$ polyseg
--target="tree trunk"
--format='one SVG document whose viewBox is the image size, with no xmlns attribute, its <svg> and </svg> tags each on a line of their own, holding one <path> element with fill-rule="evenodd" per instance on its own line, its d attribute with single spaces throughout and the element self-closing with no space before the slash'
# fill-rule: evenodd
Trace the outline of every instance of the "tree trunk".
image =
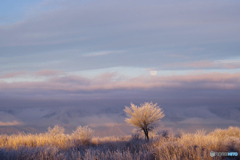
<svg viewBox="0 0 240 160">
<path fill-rule="evenodd" d="M 149 141 L 148 130 L 146 130 L 148 129 L 144 130 L 145 136 L 146 137 L 147 141 Z"/>
</svg>

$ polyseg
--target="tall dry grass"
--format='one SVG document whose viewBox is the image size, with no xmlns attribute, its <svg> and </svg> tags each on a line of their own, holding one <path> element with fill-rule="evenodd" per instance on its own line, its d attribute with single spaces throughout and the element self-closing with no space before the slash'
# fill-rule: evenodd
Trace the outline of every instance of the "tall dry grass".
<svg viewBox="0 0 240 160">
<path fill-rule="evenodd" d="M 161 138 L 156 142 L 153 144 L 155 149 L 156 157 L 158 159 L 164 159 L 168 160 L 181 159 L 189 159 L 198 160 L 207 159 L 211 160 L 214 158 L 210 157 L 210 151 L 219 152 L 236 152 L 240 153 L 240 128 L 238 127 L 230 127 L 227 129 L 217 129 L 210 133 L 206 135 L 206 132 L 202 130 L 198 131 L 194 134 L 188 134 L 190 133 L 182 134 L 180 138 L 177 138 L 172 136 L 168 138 Z M 216 156 L 215 159 L 220 159 L 222 158 Z M 237 159 L 240 157 L 231 157 Z M 226 157 L 221 157 L 224 158 L 228 158 Z"/>
<path fill-rule="evenodd" d="M 8 136 L 6 135 L 0 135 L 0 159 L 14 160 L 16 159 L 23 160 L 44 159 L 61 160 L 59 159 L 73 160 L 77 159 L 82 160 L 118 159 L 131 160 L 149 160 L 153 159 L 172 160 L 176 159 L 187 160 L 214 159 L 210 156 L 210 151 L 221 152 L 225 152 L 232 151 L 240 153 L 240 127 L 230 127 L 227 129 L 217 129 L 207 135 L 202 129 L 194 134 L 186 133 L 176 133 L 166 130 L 152 136 L 149 142 L 145 141 L 144 135 L 135 134 L 131 136 L 119 137 L 105 137 L 101 138 L 97 137 L 92 137 L 92 130 L 87 127 L 79 127 L 71 134 L 64 134 L 64 128 L 57 126 L 53 128 L 49 128 L 48 132 L 40 134 L 21 134 Z M 228 157 L 216 157 L 213 158 L 215 159 L 224 159 Z M 233 157 L 233 159 L 237 159 L 240 157 Z"/>
</svg>

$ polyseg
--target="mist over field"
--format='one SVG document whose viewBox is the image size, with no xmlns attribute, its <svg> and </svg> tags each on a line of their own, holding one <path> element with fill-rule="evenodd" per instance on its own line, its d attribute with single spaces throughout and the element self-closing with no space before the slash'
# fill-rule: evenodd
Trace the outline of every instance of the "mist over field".
<svg viewBox="0 0 240 160">
<path fill-rule="evenodd" d="M 51 99 L 46 97 L 37 99 L 37 98 L 30 99 L 22 98 L 17 98 L 13 101 L 9 99 L 1 99 L 1 105 L 9 107 L 1 107 L 0 110 L 1 124 L 0 122 L 1 133 L 10 133 L 7 128 L 11 129 L 14 128 L 20 129 L 29 127 L 37 129 L 29 132 L 46 131 L 49 126 L 59 125 L 63 126 L 70 132 L 80 125 L 84 126 L 87 125 L 94 129 L 96 135 L 103 136 L 123 135 L 130 134 L 134 127 L 127 125 L 125 121 L 126 116 L 123 110 L 125 106 L 129 106 L 131 102 L 135 104 L 139 104 L 148 101 L 152 101 L 159 104 L 163 109 L 166 116 L 163 119 L 161 123 L 165 128 L 182 129 L 190 132 L 194 132 L 199 129 L 204 129 L 210 131 L 217 128 L 226 128 L 232 125 L 239 126 L 239 116 L 240 109 L 237 104 L 239 104 L 239 100 L 237 96 L 231 96 L 240 92 L 230 93 L 219 93 L 219 90 L 212 93 L 208 91 L 197 91 L 193 90 L 177 91 L 176 90 L 172 91 L 161 91 L 154 89 L 153 90 L 141 91 L 116 91 L 101 93 L 102 94 L 101 98 L 96 98 L 89 93 L 88 97 L 84 99 L 67 97 Z"/>
</svg>

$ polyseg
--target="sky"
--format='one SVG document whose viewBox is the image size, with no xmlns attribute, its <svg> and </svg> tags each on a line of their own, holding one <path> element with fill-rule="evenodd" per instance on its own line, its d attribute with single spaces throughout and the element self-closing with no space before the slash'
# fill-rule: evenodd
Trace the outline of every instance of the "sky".
<svg viewBox="0 0 240 160">
<path fill-rule="evenodd" d="M 223 127 L 239 125 L 240 97 L 240 31 L 240 2 L 236 0 L 208 0 L 197 1 L 189 0 L 175 1 L 153 0 L 147 1 L 137 0 L 80 0 L 11 0 L 1 2 L 0 11 L 0 126 L 45 126 L 59 124 L 66 126 L 86 125 L 100 126 L 124 123 L 125 116 L 122 110 L 132 102 L 138 105 L 146 101 L 151 101 L 160 105 L 166 114 L 163 120 L 163 125 L 178 128 L 200 128 L 213 129 L 217 127 Z"/>
</svg>

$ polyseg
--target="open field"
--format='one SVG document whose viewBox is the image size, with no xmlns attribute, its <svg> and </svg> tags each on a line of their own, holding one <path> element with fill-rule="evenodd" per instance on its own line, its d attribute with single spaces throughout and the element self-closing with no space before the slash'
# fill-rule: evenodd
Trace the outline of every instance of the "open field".
<svg viewBox="0 0 240 160">
<path fill-rule="evenodd" d="M 61 159 L 72 160 L 78 159 L 81 160 L 120 159 L 130 160 L 160 159 L 172 160 L 177 159 L 190 159 L 194 160 L 207 159 L 221 159 L 221 157 L 216 156 L 214 158 L 210 157 L 210 151 L 221 152 L 228 152 L 228 151 L 240 153 L 240 128 L 236 127 L 230 127 L 227 129 L 217 129 L 207 135 L 204 131 L 199 131 L 194 134 L 184 133 L 182 132 L 174 133 L 169 130 L 163 130 L 156 134 L 150 136 L 150 140 L 148 143 L 140 133 L 133 134 L 132 136 L 118 137 L 105 137 L 101 138 L 97 137 L 92 137 L 92 130 L 87 127 L 79 127 L 71 134 L 64 134 L 64 128 L 57 126 L 53 128 L 49 128 L 48 132 L 39 134 L 18 134 L 9 136 L 5 135 L 0 135 L 0 159 L 14 160 L 17 159 L 21 160 L 42 159 L 63 160 Z M 231 157 L 237 159 L 240 157 Z M 230 157 L 222 157 L 224 159 Z"/>
</svg>

